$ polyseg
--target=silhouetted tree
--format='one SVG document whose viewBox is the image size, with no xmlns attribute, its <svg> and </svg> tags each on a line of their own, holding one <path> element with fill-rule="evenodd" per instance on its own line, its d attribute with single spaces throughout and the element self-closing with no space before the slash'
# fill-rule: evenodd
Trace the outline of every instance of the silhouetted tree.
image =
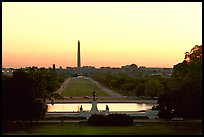
<svg viewBox="0 0 204 137">
<path fill-rule="evenodd" d="M 23 68 L 15 70 L 12 77 L 2 77 L 2 81 L 3 109 L 3 118 L 5 122 L 9 120 L 29 120 L 41 118 L 43 117 L 47 110 L 45 104 L 45 99 L 52 97 L 56 98 L 61 99 L 59 94 L 53 92 L 58 89 L 61 83 L 57 80 L 58 76 L 55 71 L 51 69 L 47 69 L 43 68 L 38 69 L 37 67 L 28 67 L 30 68 L 23 69 Z"/>
<path fill-rule="evenodd" d="M 33 88 L 34 79 L 27 74 L 27 73 L 20 69 L 13 72 L 13 77 L 10 78 L 4 81 L 3 86 L 3 98 L 5 98 L 5 100 L 3 100 L 4 114 L 7 115 L 6 118 L 8 120 L 15 120 L 17 119 L 26 120 L 30 119 L 32 114 L 30 113 L 32 110 L 32 103 L 34 99 Z"/>
<path fill-rule="evenodd" d="M 46 100 L 44 100 L 41 98 L 36 98 L 33 102 L 33 111 L 32 109 L 33 115 L 32 113 L 34 120 L 35 118 L 37 124 L 37 120 L 42 119 L 44 119 L 47 111 L 48 106 L 47 105 L 45 101 Z"/>
<path fill-rule="evenodd" d="M 158 101 L 159 105 L 159 107 L 161 110 L 161 115 L 165 115 L 163 114 L 169 115 L 174 109 L 174 115 L 177 115 L 185 117 L 201 117 L 202 115 L 202 58 L 201 60 L 202 54 L 202 45 L 200 46 L 197 45 L 191 49 L 191 52 L 186 52 L 185 55 L 185 59 L 182 63 L 178 63 L 178 64 L 174 66 L 172 75 L 168 84 L 169 89 L 168 93 L 166 93 L 160 97 Z M 166 94 L 170 97 L 166 99 L 167 98 Z"/>
</svg>

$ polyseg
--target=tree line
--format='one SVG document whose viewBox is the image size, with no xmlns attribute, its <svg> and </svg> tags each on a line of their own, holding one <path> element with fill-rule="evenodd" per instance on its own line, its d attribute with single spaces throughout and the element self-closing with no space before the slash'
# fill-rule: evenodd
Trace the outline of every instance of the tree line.
<svg viewBox="0 0 204 137">
<path fill-rule="evenodd" d="M 145 97 L 152 97 L 150 98 L 158 97 L 158 103 L 159 105 L 155 108 L 160 110 L 159 116 L 162 118 L 171 118 L 177 116 L 188 118 L 202 118 L 202 45 L 195 45 L 190 52 L 186 52 L 183 62 L 174 65 L 173 70 L 171 77 L 163 77 L 159 75 L 140 77 L 139 76 L 135 77 L 129 77 L 123 74 L 101 73 L 96 73 L 91 76 L 94 79 L 98 81 L 104 85 L 124 95 L 130 96 Z"/>
<path fill-rule="evenodd" d="M 28 120 L 35 120 L 42 119 L 44 118 L 47 111 L 46 99 L 56 98 L 60 98 L 61 96 L 55 92 L 60 86 L 63 81 L 68 77 L 68 74 L 62 73 L 57 73 L 55 69 L 53 69 L 49 68 L 49 69 L 33 67 L 28 67 L 30 68 L 26 68 L 16 69 L 13 73 L 12 77 L 7 76 L 2 73 L 2 92 L 3 114 L 3 122 L 7 123 L 5 122 L 12 120 L 23 120 L 21 121 Z"/>
<path fill-rule="evenodd" d="M 152 98 L 157 97 L 165 90 L 167 81 L 168 81 L 168 78 L 160 76 L 160 75 L 149 76 L 141 77 L 130 77 L 124 74 L 120 74 L 102 73 L 96 73 L 90 77 L 98 81 L 104 85 L 112 89 L 125 96 L 131 96 L 144 97 L 148 97 Z"/>
<path fill-rule="evenodd" d="M 168 84 L 168 90 L 165 90 L 161 95 L 158 100 L 159 107 L 158 105 L 158 107 L 160 111 L 160 117 L 169 118 L 176 117 L 174 116 L 179 116 L 187 118 L 202 118 L 202 45 L 195 45 L 191 50 L 190 52 L 186 52 L 185 54 L 184 61 L 175 65 L 174 64 L 173 73 L 170 78 Z"/>
</svg>

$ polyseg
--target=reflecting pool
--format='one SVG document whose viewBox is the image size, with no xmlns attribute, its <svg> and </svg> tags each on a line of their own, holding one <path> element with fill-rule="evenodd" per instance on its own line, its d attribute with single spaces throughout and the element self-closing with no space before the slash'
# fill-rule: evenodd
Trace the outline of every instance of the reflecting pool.
<svg viewBox="0 0 204 137">
<path fill-rule="evenodd" d="M 153 104 L 137 103 L 97 103 L 97 107 L 99 111 L 105 110 L 106 109 L 106 105 L 108 105 L 109 109 L 110 112 L 114 112 L 114 111 L 118 112 L 127 111 L 141 111 L 151 109 L 154 105 L 158 105 L 157 104 Z M 79 112 L 80 110 L 81 104 L 83 108 L 83 111 L 90 111 L 92 106 L 92 104 L 90 103 L 57 103 L 53 105 L 51 104 L 47 104 L 48 106 L 48 112 Z"/>
</svg>

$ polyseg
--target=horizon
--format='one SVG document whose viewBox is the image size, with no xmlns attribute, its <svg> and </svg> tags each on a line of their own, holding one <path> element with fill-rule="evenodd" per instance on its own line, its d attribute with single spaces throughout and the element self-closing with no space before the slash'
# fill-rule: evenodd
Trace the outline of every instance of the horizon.
<svg viewBox="0 0 204 137">
<path fill-rule="evenodd" d="M 27 2 L 23 3 L 13 2 L 2 2 L 2 68 L 10 68 L 33 67 L 31 66 L 50 68 L 54 63 L 58 67 L 77 67 L 77 43 L 80 39 L 81 49 L 81 66 L 93 66 L 96 68 L 105 67 L 118 68 L 122 66 L 134 64 L 138 66 L 161 68 L 173 68 L 173 66 L 183 61 L 185 56 L 184 52 L 188 52 L 196 45 L 202 45 L 202 2 L 159 2 L 155 3 L 149 2 L 122 2 L 92 2 L 88 3 L 84 2 L 35 2 Z"/>
<path fill-rule="evenodd" d="M 52 65 L 47 67 L 41 66 L 32 66 L 18 67 L 3 67 L 2 65 L 2 68 L 11 69 L 9 68 L 16 69 L 27 68 L 32 67 L 43 68 L 48 69 L 49 68 L 53 68 L 53 63 Z M 104 66 L 97 67 L 93 66 L 81 66 L 81 68 L 86 67 L 94 67 L 95 69 L 99 69 L 103 67 L 118 68 L 122 68 L 122 66 L 127 66 L 125 65 L 123 65 L 118 67 Z M 173 70 L 173 67 L 161 67 L 149 66 L 151 67 L 143 66 L 138 66 L 136 63 L 135 66 L 136 64 L 138 68 L 142 67 L 149 68 L 172 68 Z M 68 66 L 64 67 L 60 66 L 56 66 L 56 65 L 55 63 L 55 68 L 58 69 L 61 67 L 62 67 L 62 70 L 63 69 L 67 69 L 67 67 L 70 68 L 78 68 L 76 66 L 70 67 L 72 66 Z M 131 65 L 132 64 L 127 64 L 127 65 Z"/>
</svg>

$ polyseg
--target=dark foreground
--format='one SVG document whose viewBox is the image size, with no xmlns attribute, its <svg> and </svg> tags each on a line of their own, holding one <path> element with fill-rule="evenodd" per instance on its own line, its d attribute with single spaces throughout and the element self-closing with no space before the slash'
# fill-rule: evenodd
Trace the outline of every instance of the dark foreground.
<svg viewBox="0 0 204 137">
<path fill-rule="evenodd" d="M 4 127 L 2 134 L 5 135 L 202 135 L 202 122 L 180 122 L 182 121 L 176 122 L 140 122 L 138 121 L 134 122 L 132 126 L 91 126 L 89 125 L 85 122 L 73 122 L 75 121 L 69 122 L 55 122 L 49 121 L 51 122 L 45 122 L 35 123 L 29 124 L 31 123 L 23 123 L 25 124 L 20 123 L 16 124 L 17 123 L 9 123 L 6 128 Z"/>
</svg>

